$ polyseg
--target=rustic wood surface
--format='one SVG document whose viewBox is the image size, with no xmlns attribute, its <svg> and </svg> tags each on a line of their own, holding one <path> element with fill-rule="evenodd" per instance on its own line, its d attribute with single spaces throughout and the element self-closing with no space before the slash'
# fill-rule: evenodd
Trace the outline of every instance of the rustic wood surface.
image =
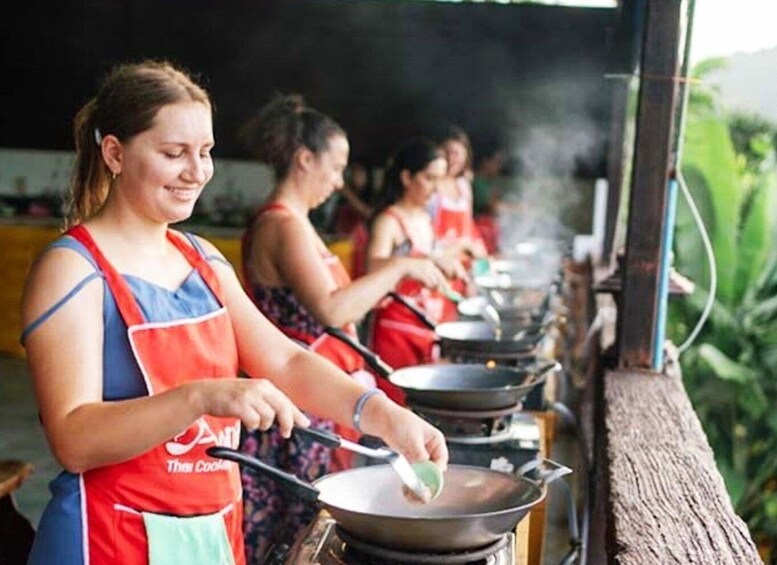
<svg viewBox="0 0 777 565">
<path fill-rule="evenodd" d="M 755 546 L 744 522 L 735 514 L 709 444 L 683 387 L 676 363 L 671 363 L 664 374 L 623 370 L 606 372 L 604 387 L 604 411 L 609 483 L 608 532 L 609 562 L 627 565 L 688 564 L 743 565 L 761 563 Z"/>
</svg>

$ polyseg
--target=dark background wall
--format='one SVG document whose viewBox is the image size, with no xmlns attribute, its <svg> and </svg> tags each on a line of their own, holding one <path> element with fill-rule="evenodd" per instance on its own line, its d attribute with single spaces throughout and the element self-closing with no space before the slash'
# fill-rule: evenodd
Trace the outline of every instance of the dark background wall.
<svg viewBox="0 0 777 565">
<path fill-rule="evenodd" d="M 98 77 L 115 62 L 150 57 L 169 57 L 201 75 L 216 104 L 217 157 L 245 157 L 234 136 L 238 126 L 276 92 L 298 92 L 313 106 L 333 116 L 349 133 L 353 154 L 365 156 L 377 166 L 404 137 L 419 134 L 432 135 L 447 123 L 458 123 L 470 133 L 478 153 L 497 143 L 509 146 L 523 172 L 564 173 L 585 177 L 602 176 L 605 164 L 611 85 L 605 77 L 619 48 L 610 41 L 615 11 L 547 6 L 357 0 L 179 0 L 96 0 L 16 4 L 19 15 L 5 13 L 0 25 L 0 98 L 4 116 L 0 134 L 0 147 L 71 149 L 70 125 L 73 114 L 96 89 Z"/>
</svg>

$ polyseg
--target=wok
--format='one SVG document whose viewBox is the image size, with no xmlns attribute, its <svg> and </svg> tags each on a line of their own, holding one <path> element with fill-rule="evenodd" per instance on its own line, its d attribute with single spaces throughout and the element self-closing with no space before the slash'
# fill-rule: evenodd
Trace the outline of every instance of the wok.
<svg viewBox="0 0 777 565">
<path fill-rule="evenodd" d="M 572 470 L 547 460 L 532 460 L 525 471 L 536 469 L 541 473 L 537 480 L 485 468 L 462 465 L 449 465 L 445 475 L 445 486 L 437 499 L 427 504 L 411 503 L 403 496 L 400 479 L 388 464 L 351 469 L 327 475 L 309 484 L 236 450 L 223 447 L 211 447 L 206 451 L 211 456 L 235 461 L 262 475 L 280 482 L 301 498 L 316 503 L 326 510 L 346 532 L 359 539 L 388 548 L 414 552 L 445 552 L 475 549 L 496 541 L 513 529 L 528 512 L 546 497 L 546 485 Z M 553 470 L 544 471 L 539 468 L 544 464 Z"/>
<path fill-rule="evenodd" d="M 479 295 L 463 299 L 457 306 L 457 310 L 460 320 L 467 321 L 476 321 L 484 319 L 483 312 L 486 305 L 490 304 L 495 307 L 501 319 L 508 323 L 513 323 L 527 325 L 541 322 L 553 316 L 549 311 L 549 308 L 542 304 L 538 306 L 522 305 L 515 306 L 508 304 L 500 306 L 494 305 L 493 301 L 489 301 L 488 297 L 483 295 Z"/>
<path fill-rule="evenodd" d="M 555 360 L 531 369 L 501 366 L 491 367 L 481 364 L 429 364 L 406 367 L 394 370 L 381 360 L 378 356 L 338 328 L 326 328 L 327 332 L 352 347 L 378 374 L 403 390 L 409 406 L 418 405 L 434 408 L 467 411 L 481 411 L 496 410 L 515 406 L 535 388 L 544 383 L 549 372 L 561 368 Z"/>
<path fill-rule="evenodd" d="M 498 410 L 515 406 L 535 388 L 545 382 L 547 373 L 560 366 L 556 363 L 550 363 L 534 373 L 504 366 L 489 367 L 479 364 L 425 365 L 400 369 L 390 375 L 389 380 L 405 392 L 408 404 L 453 410 L 474 411 Z"/>
<path fill-rule="evenodd" d="M 480 275 L 473 279 L 477 289 L 486 296 L 493 305 L 498 308 L 548 308 L 551 296 L 557 291 L 559 283 L 557 280 L 537 279 L 525 279 L 506 273 Z"/>
<path fill-rule="evenodd" d="M 550 321 L 539 324 L 502 323 L 497 330 L 491 323 L 479 321 L 461 321 L 445 322 L 438 325 L 431 321 L 426 315 L 413 304 L 399 294 L 392 292 L 390 296 L 407 308 L 427 327 L 436 333 L 440 346 L 444 353 L 450 347 L 457 349 L 475 349 L 480 352 L 520 354 L 532 351 L 544 337 L 545 332 Z"/>
</svg>

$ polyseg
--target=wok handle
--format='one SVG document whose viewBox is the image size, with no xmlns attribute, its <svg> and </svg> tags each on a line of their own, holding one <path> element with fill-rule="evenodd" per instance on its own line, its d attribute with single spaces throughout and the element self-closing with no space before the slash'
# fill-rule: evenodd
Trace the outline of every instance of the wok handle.
<svg viewBox="0 0 777 565">
<path fill-rule="evenodd" d="M 318 489 L 293 475 L 285 473 L 253 457 L 239 451 L 230 448 L 217 446 L 208 448 L 205 452 L 212 457 L 233 461 L 247 467 L 256 473 L 264 476 L 280 483 L 289 490 L 296 496 L 306 501 L 313 502 L 317 501 L 320 493 Z"/>
<path fill-rule="evenodd" d="M 558 463 L 549 459 L 541 458 L 536 458 L 529 461 L 517 469 L 517 474 L 535 482 L 543 487 L 562 477 L 572 473 L 572 469 Z M 533 470 L 537 478 L 533 479 L 525 476 Z"/>
<path fill-rule="evenodd" d="M 537 384 L 545 380 L 546 375 L 553 370 L 561 370 L 561 364 L 556 361 L 552 362 L 549 362 L 541 366 L 535 371 L 524 369 L 524 371 L 530 373 L 528 378 L 522 383 L 522 386 L 532 385 Z"/>
<path fill-rule="evenodd" d="M 348 345 L 358 353 L 365 361 L 373 369 L 382 377 L 386 378 L 395 370 L 386 363 L 375 353 L 354 339 L 340 328 L 328 326 L 324 329 L 328 334 L 340 340 Z"/>
<path fill-rule="evenodd" d="M 431 330 L 436 330 L 436 324 L 431 321 L 427 316 L 427 315 L 406 299 L 395 291 L 388 292 L 388 294 L 391 298 L 403 305 L 415 315 L 421 323 Z"/>
<path fill-rule="evenodd" d="M 548 288 L 546 293 L 540 306 L 541 310 L 548 311 L 550 308 L 551 301 L 553 297 L 560 289 L 561 284 L 560 277 L 556 277 L 551 283 Z"/>
<path fill-rule="evenodd" d="M 324 430 L 308 427 L 308 428 L 296 426 L 293 429 L 293 434 L 305 437 L 315 442 L 327 447 L 334 448 L 340 447 L 342 443 L 342 437 Z"/>
<path fill-rule="evenodd" d="M 540 367 L 536 372 L 534 378 L 538 379 L 555 370 L 556 371 L 561 370 L 562 366 L 558 361 L 553 361 L 545 364 Z"/>
</svg>

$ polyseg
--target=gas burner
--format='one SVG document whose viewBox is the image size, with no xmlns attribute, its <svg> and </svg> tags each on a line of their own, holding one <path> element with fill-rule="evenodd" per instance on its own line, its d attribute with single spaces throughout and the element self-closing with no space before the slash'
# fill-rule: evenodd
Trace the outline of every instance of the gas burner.
<svg viewBox="0 0 777 565">
<path fill-rule="evenodd" d="M 411 409 L 443 432 L 449 442 L 480 444 L 488 444 L 511 439 L 511 426 L 513 415 L 521 409 L 521 402 L 509 408 L 490 411 L 460 411 L 435 408 L 418 405 L 413 405 Z"/>
<path fill-rule="evenodd" d="M 515 535 L 511 532 L 488 546 L 466 551 L 430 554 L 409 552 L 380 547 L 353 537 L 338 527 L 333 519 L 320 517 L 310 528 L 303 541 L 296 546 L 285 562 L 286 565 L 406 565 L 429 564 L 443 565 L 448 564 L 471 565 L 515 565 Z"/>
<path fill-rule="evenodd" d="M 495 542 L 484 547 L 470 550 L 442 553 L 417 553 L 381 547 L 354 537 L 350 535 L 339 527 L 335 525 L 335 531 L 338 537 L 345 542 L 345 555 L 355 563 L 375 565 L 416 564 L 432 564 L 436 565 L 457 564 L 484 564 L 489 563 L 488 559 L 508 544 L 508 537 L 504 536 Z"/>
<path fill-rule="evenodd" d="M 488 366 L 501 366 L 522 367 L 536 363 L 538 356 L 536 350 L 529 350 L 525 352 L 513 352 L 507 353 L 491 352 L 487 352 L 476 350 L 469 350 L 454 348 L 450 348 L 443 354 L 451 363 L 480 364 L 484 364 Z"/>
</svg>

